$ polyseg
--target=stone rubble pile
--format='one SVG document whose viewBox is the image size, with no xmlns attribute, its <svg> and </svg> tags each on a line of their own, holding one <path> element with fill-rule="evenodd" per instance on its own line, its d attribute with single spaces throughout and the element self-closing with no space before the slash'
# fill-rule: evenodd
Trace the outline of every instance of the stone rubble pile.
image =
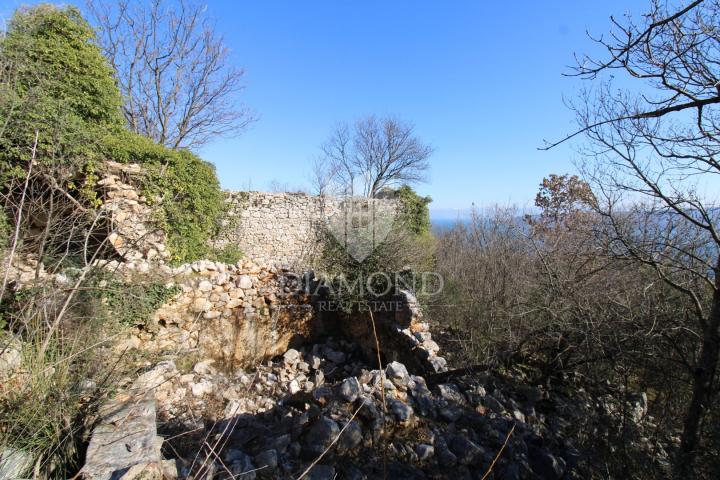
<svg viewBox="0 0 720 480">
<path fill-rule="evenodd" d="M 610 397 L 595 397 L 569 383 L 552 389 L 494 375 L 473 375 L 433 384 L 433 376 L 412 375 L 403 363 L 389 362 L 382 371 L 370 366 L 357 343 L 328 337 L 324 342 L 286 351 L 283 355 L 249 369 L 223 371 L 211 360 L 200 360 L 186 370 L 163 363 L 164 378 L 153 391 L 157 404 L 159 433 L 166 438 L 163 450 L 166 457 L 174 460 L 178 478 L 242 479 L 296 479 L 317 460 L 306 479 L 364 479 L 385 478 L 402 479 L 481 478 L 502 448 L 502 452 L 493 468 L 494 478 L 515 479 L 547 479 L 580 478 L 584 453 L 573 442 L 578 429 L 612 429 L 619 407 Z M 634 428 L 652 425 L 646 413 L 646 398 L 639 396 L 626 406 L 635 411 Z M 595 411 L 603 411 L 608 420 L 603 424 L 584 425 Z M 663 458 L 661 447 L 657 447 L 656 458 Z"/>
</svg>

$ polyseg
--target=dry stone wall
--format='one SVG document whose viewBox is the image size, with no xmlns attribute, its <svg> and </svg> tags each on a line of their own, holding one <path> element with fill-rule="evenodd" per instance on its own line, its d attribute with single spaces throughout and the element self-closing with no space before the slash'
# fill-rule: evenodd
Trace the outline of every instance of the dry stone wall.
<svg viewBox="0 0 720 480">
<path fill-rule="evenodd" d="M 209 261 L 200 261 L 175 267 L 155 267 L 154 276 L 162 275 L 167 283 L 180 287 L 181 292 L 161 307 L 124 342 L 116 347 L 185 355 L 194 352 L 206 358 L 212 358 L 227 367 L 247 366 L 282 353 L 294 342 L 301 342 L 311 337 L 315 318 L 309 296 L 299 288 L 297 275 L 279 269 L 262 267 L 247 259 L 232 265 Z M 116 263 L 108 266 L 131 279 L 136 270 L 127 269 L 128 264 Z"/>
<path fill-rule="evenodd" d="M 323 240 L 323 227 L 330 224 L 338 231 L 342 230 L 345 221 L 348 228 L 365 228 L 374 211 L 385 219 L 390 219 L 399 206 L 399 201 L 393 199 L 371 200 L 356 198 L 350 200 L 342 197 L 316 196 L 300 193 L 227 192 L 226 201 L 230 204 L 225 224 L 225 230 L 215 242 L 215 247 L 223 247 L 229 243 L 237 245 L 246 257 L 262 265 L 284 265 L 298 271 L 314 266 L 313 261 L 320 252 Z M 383 223 L 373 218 L 378 224 Z"/>
</svg>

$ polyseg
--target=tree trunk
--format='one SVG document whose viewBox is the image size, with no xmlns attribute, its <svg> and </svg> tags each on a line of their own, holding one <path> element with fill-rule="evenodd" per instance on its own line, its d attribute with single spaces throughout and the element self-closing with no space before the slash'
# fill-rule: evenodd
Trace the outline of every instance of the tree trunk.
<svg viewBox="0 0 720 480">
<path fill-rule="evenodd" d="M 674 467 L 674 478 L 681 480 L 694 478 L 693 467 L 697 453 L 697 449 L 700 439 L 700 423 L 711 400 L 713 382 L 717 369 L 720 350 L 720 259 L 716 268 L 715 289 L 713 294 L 712 305 L 702 337 L 700 356 L 693 375 L 693 389 L 691 401 L 686 412 L 680 446 Z"/>
</svg>

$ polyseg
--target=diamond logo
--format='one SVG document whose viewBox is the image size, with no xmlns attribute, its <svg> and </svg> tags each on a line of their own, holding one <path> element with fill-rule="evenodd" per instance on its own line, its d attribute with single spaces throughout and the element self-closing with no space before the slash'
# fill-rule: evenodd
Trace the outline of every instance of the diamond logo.
<svg viewBox="0 0 720 480">
<path fill-rule="evenodd" d="M 390 232 L 397 212 L 397 202 L 381 199 L 358 197 L 347 197 L 340 202 L 339 207 L 329 214 L 327 220 L 328 229 L 335 238 L 356 261 L 361 262 L 371 254 L 376 247 L 382 243 Z"/>
</svg>

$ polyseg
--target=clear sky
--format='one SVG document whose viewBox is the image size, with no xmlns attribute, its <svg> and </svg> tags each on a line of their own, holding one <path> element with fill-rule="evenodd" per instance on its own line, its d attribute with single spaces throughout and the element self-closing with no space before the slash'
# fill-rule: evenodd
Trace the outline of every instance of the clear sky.
<svg viewBox="0 0 720 480">
<path fill-rule="evenodd" d="M 585 30 L 595 34 L 607 33 L 610 16 L 645 11 L 650 1 L 580 0 L 493 2 L 462 0 L 447 1 L 377 0 L 350 1 L 330 0 L 266 0 L 260 1 L 208 0 L 208 8 L 232 52 L 232 61 L 246 69 L 244 102 L 258 113 L 259 120 L 238 138 L 219 140 L 201 150 L 201 155 L 215 164 L 224 188 L 266 190 L 272 181 L 292 187 L 306 186 L 311 163 L 335 122 L 370 114 L 391 114 L 415 124 L 418 136 L 435 147 L 428 183 L 417 186 L 419 193 L 433 196 L 436 215 L 455 209 L 502 203 L 530 206 L 543 175 L 572 172 L 574 152 L 568 145 L 546 153 L 537 150 L 545 138 L 555 139 L 574 128 L 573 114 L 563 105 L 563 96 L 570 98 L 576 94 L 581 81 L 561 76 L 573 62 L 573 53 L 596 51 Z M 6 16 L 21 0 L 1 0 L 0 14 Z"/>
</svg>

